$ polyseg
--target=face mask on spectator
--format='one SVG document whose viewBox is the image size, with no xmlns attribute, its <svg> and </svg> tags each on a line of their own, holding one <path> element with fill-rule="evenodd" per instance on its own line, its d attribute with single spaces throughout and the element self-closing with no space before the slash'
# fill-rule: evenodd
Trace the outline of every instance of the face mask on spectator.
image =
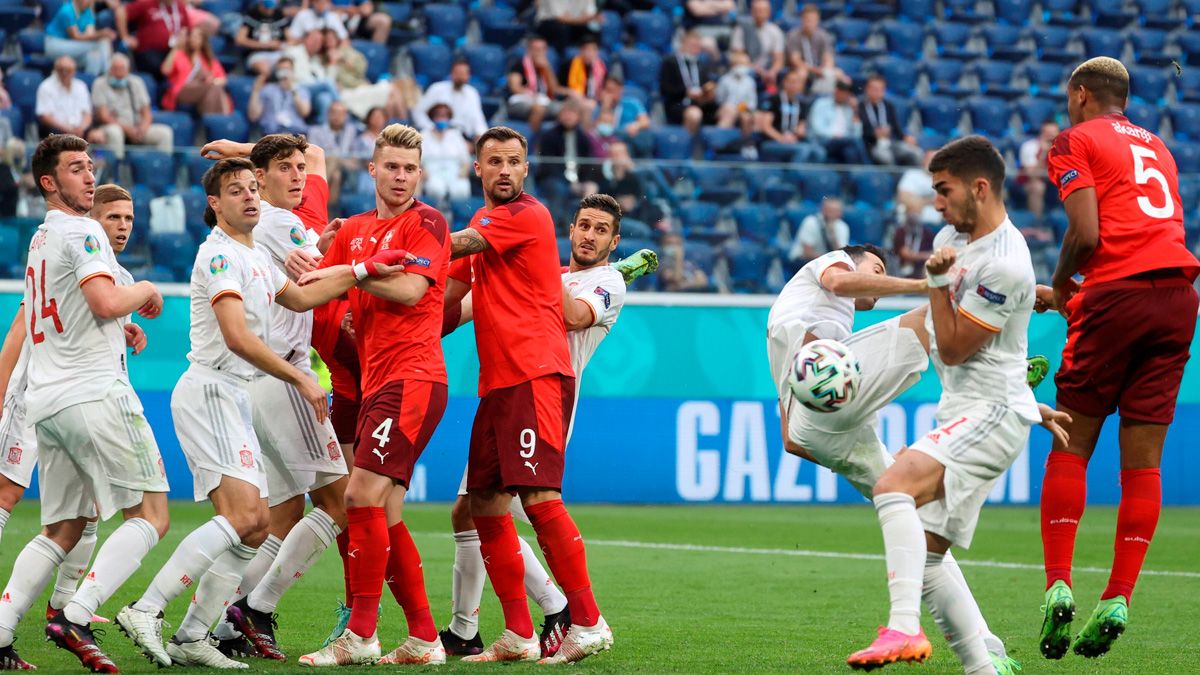
<svg viewBox="0 0 1200 675">
<path fill-rule="evenodd" d="M 122 89 L 128 86 L 128 78 L 117 78 L 110 75 L 108 79 L 111 87 L 119 89 Z"/>
<path fill-rule="evenodd" d="M 275 76 L 276 80 L 280 81 L 287 80 L 291 78 L 292 73 L 291 69 L 287 68 L 282 68 L 275 71 Z"/>
<path fill-rule="evenodd" d="M 599 123 L 596 127 L 597 133 L 601 136 L 605 137 L 614 135 L 615 131 L 614 125 L 606 123 Z"/>
<path fill-rule="evenodd" d="M 449 120 L 445 119 L 438 119 L 434 121 L 434 128 L 440 131 L 446 131 L 449 127 Z"/>
<path fill-rule="evenodd" d="M 264 9 L 271 10 L 275 9 L 278 5 L 278 0 L 261 0 L 261 4 Z"/>
</svg>

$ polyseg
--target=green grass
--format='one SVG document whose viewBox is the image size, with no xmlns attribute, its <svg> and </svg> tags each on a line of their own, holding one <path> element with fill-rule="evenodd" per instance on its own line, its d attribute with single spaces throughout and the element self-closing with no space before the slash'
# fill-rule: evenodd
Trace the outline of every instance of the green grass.
<svg viewBox="0 0 1200 675">
<path fill-rule="evenodd" d="M 617 639 L 613 651 L 585 661 L 575 670 L 599 672 L 846 672 L 845 655 L 869 643 L 887 611 L 886 585 L 881 560 L 767 553 L 632 547 L 620 541 L 877 555 L 883 551 L 874 513 L 866 507 L 745 507 L 723 506 L 646 507 L 578 506 L 571 510 L 589 542 L 589 558 L 596 595 Z M 964 570 L 993 628 L 1029 673 L 1177 673 L 1200 671 L 1192 629 L 1200 625 L 1200 508 L 1166 509 L 1145 567 L 1149 570 L 1188 572 L 1194 576 L 1143 576 L 1132 607 L 1130 627 L 1108 656 L 1090 661 L 1070 654 L 1058 663 L 1042 660 L 1036 646 L 1043 586 L 1041 570 L 972 565 L 971 561 L 1001 561 L 1038 566 L 1041 554 L 1036 508 L 985 508 L 974 550 L 961 554 Z M 294 658 L 319 646 L 333 623 L 332 608 L 343 590 L 340 562 L 332 551 L 284 598 L 279 608 L 281 645 L 293 660 L 287 665 L 253 661 L 255 670 L 296 671 Z M 439 628 L 449 619 L 452 554 L 447 504 L 410 505 L 407 518 L 423 555 L 428 590 Z M 206 505 L 174 503 L 172 531 L 101 613 L 109 617 L 139 594 L 182 537 L 211 514 Z M 1106 567 L 1110 564 L 1115 508 L 1092 508 L 1085 514 L 1075 558 L 1078 566 Z M 18 633 L 21 654 L 46 672 L 81 671 L 73 657 L 41 641 L 43 598 L 29 612 Z M 7 525 L 0 550 L 0 573 L 5 577 L 22 544 L 36 533 L 36 503 L 24 503 Z M 150 672 L 154 670 L 115 629 L 110 629 L 102 645 L 125 672 Z M 919 671 L 892 667 L 899 672 L 961 673 L 951 652 L 928 616 L 923 623 L 934 644 L 934 659 Z M 1100 572 L 1076 572 L 1075 587 L 1081 617 L 1089 615 L 1108 576 Z M 403 616 L 385 590 L 380 636 L 387 652 L 402 638 Z M 485 640 L 500 631 L 500 609 L 489 587 L 481 612 Z M 167 610 L 168 621 L 178 624 L 188 598 L 180 598 Z M 451 664 L 444 670 L 465 671 L 494 667 Z"/>
</svg>

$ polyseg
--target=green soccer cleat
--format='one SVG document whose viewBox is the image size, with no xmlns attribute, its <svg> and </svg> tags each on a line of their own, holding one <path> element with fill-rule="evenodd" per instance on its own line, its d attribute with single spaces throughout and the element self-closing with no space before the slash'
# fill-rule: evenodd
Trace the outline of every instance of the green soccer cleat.
<svg viewBox="0 0 1200 675">
<path fill-rule="evenodd" d="M 1027 362 L 1027 383 L 1031 389 L 1036 389 L 1047 376 L 1050 369 L 1050 363 L 1047 357 L 1038 355 L 1028 357 Z"/>
<path fill-rule="evenodd" d="M 1002 657 L 998 655 L 989 653 L 993 666 L 996 671 L 997 675 L 1016 675 L 1017 671 L 1023 670 L 1021 664 L 1011 657 L 1006 656 Z"/>
<path fill-rule="evenodd" d="M 1113 642 L 1124 632 L 1128 619 L 1128 601 L 1123 595 L 1100 601 L 1089 620 L 1072 645 L 1073 651 L 1078 655 L 1093 658 L 1100 656 L 1108 652 Z"/>
<path fill-rule="evenodd" d="M 621 273 L 626 284 L 630 284 L 639 277 L 653 273 L 658 269 L 659 263 L 657 254 L 652 249 L 641 249 L 629 256 L 611 265 Z"/>
<path fill-rule="evenodd" d="M 1045 613 L 1040 640 L 1040 648 L 1043 656 L 1048 659 L 1058 660 L 1064 656 L 1070 644 L 1070 626 L 1075 614 L 1075 604 L 1071 589 L 1063 580 L 1056 580 L 1045 594 L 1045 603 L 1042 608 Z"/>
<path fill-rule="evenodd" d="M 339 638 L 345 631 L 351 615 L 351 609 L 339 600 L 335 611 L 337 618 L 337 623 L 322 645 L 323 649 Z"/>
</svg>

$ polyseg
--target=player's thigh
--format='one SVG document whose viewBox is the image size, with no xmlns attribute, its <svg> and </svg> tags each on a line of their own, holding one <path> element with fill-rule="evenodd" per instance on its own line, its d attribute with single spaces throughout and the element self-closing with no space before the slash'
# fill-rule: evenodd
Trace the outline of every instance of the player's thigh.
<svg viewBox="0 0 1200 675">
<path fill-rule="evenodd" d="M 390 478 L 407 487 L 416 463 L 432 436 L 445 411 L 447 400 L 446 384 L 416 380 L 400 380 L 389 383 L 364 400 L 357 435 L 359 440 L 355 453 L 355 466 Z"/>
<path fill-rule="evenodd" d="M 1175 408 L 1185 366 L 1190 356 L 1190 350 L 1195 330 L 1198 300 L 1196 291 L 1191 285 L 1175 285 L 1162 288 L 1153 288 L 1153 302 L 1148 298 L 1141 306 L 1142 316 L 1137 319 L 1141 325 L 1143 338 L 1135 345 L 1130 358 L 1118 405 L 1122 419 L 1164 426 L 1173 421 Z"/>
<path fill-rule="evenodd" d="M 504 407 L 505 390 L 493 390 L 481 397 L 473 421 L 469 443 L 468 462 L 463 487 L 466 493 L 502 490 L 497 431 Z"/>
<path fill-rule="evenodd" d="M 1141 336 L 1141 326 L 1130 320 L 1129 311 L 1139 312 L 1138 302 L 1144 302 L 1133 289 L 1115 287 L 1111 283 L 1082 289 L 1068 304 L 1067 342 L 1062 353 L 1062 361 L 1055 377 L 1058 401 L 1061 405 L 1089 416 L 1103 418 L 1114 412 L 1126 381 L 1131 357 Z"/>
<path fill-rule="evenodd" d="M 3 415 L 0 419 L 0 475 L 23 488 L 29 487 L 37 463 L 38 449 L 35 430 L 26 425 L 24 406 L 12 397 L 5 405 Z"/>
<path fill-rule="evenodd" d="M 841 409 L 829 414 L 829 423 L 847 429 L 860 425 L 862 421 L 872 419 L 876 412 L 891 402 L 920 379 L 921 375 L 928 367 L 928 354 L 913 330 L 901 327 L 899 317 L 857 331 L 844 342 L 860 363 L 861 375 L 854 398 Z"/>
<path fill-rule="evenodd" d="M 547 488 L 560 491 L 565 463 L 565 443 L 574 401 L 574 378 L 560 375 L 545 376 L 505 389 L 501 411 L 496 426 L 496 445 L 503 487 Z"/>
<path fill-rule="evenodd" d="M 171 411 L 177 436 L 193 477 L 194 500 L 202 502 L 209 494 L 220 486 L 225 476 L 257 486 L 261 497 L 267 498 L 268 487 L 259 444 L 253 427 L 250 397 L 243 384 L 195 373 L 189 370 L 181 377 L 172 394 Z"/>
<path fill-rule="evenodd" d="M 790 394 L 787 382 L 792 363 L 798 350 L 802 347 L 807 333 L 803 325 L 796 322 L 779 322 L 768 326 L 767 345 L 767 352 L 769 365 L 772 375 L 772 380 L 776 385 L 781 400 Z"/>
<path fill-rule="evenodd" d="M 263 454 L 276 460 L 269 466 L 274 467 L 281 466 L 291 470 L 331 473 L 346 473 L 345 463 L 332 423 L 327 419 L 324 423 L 318 422 L 311 407 L 294 385 L 272 377 L 264 376 L 253 381 L 247 386 L 253 405 L 253 423 Z M 316 374 L 303 367 L 305 374 L 314 379 Z"/>
<path fill-rule="evenodd" d="M 58 427 L 62 422 L 58 419 L 65 411 L 59 413 L 37 424 L 36 429 L 40 457 L 37 466 L 39 476 L 42 526 L 83 517 L 93 517 L 97 515 L 92 483 L 86 467 L 76 463 L 58 431 Z"/>
</svg>

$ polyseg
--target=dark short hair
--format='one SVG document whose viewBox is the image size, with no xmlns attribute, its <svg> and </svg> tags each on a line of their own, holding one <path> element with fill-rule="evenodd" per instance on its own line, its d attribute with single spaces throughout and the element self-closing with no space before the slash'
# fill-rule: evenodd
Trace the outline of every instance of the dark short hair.
<svg viewBox="0 0 1200 675">
<path fill-rule="evenodd" d="M 1002 197 L 1006 170 L 1004 159 L 989 140 L 979 135 L 972 135 L 952 141 L 938 150 L 930 162 L 928 170 L 932 174 L 944 171 L 964 181 L 970 181 L 983 176 L 989 183 L 992 192 L 997 198 Z"/>
<path fill-rule="evenodd" d="M 860 245 L 850 245 L 844 246 L 841 250 L 847 254 L 857 264 L 864 258 L 865 254 L 869 253 L 878 257 L 886 265 L 886 254 L 881 247 L 873 244 L 864 244 Z"/>
<path fill-rule="evenodd" d="M 612 216 L 613 220 L 612 226 L 615 235 L 620 235 L 620 225 L 623 213 L 618 201 L 613 197 L 607 194 L 601 193 L 596 193 L 583 198 L 579 203 L 575 215 L 574 219 L 577 220 L 581 210 L 586 209 L 595 209 L 606 213 Z"/>
<path fill-rule="evenodd" d="M 289 158 L 297 151 L 303 155 L 309 147 L 305 136 L 297 134 L 272 134 L 263 137 L 255 143 L 249 155 L 249 160 L 255 168 L 266 170 L 272 160 L 283 160 Z"/>
<path fill-rule="evenodd" d="M 253 173 L 255 166 L 249 159 L 237 157 L 218 160 L 206 171 L 202 178 L 202 185 L 207 196 L 219 196 L 225 177 L 243 171 L 249 171 Z M 204 221 L 210 228 L 215 226 L 217 222 L 215 213 L 211 207 L 206 206 L 204 214 Z"/>
<path fill-rule="evenodd" d="M 487 141 L 492 140 L 499 142 L 505 142 L 511 140 L 519 140 L 523 150 L 528 154 L 528 141 L 521 133 L 509 127 L 503 126 L 495 126 L 490 128 L 480 135 L 475 144 L 476 156 L 479 157 L 484 146 Z"/>
<path fill-rule="evenodd" d="M 620 86 L 624 86 L 624 79 L 620 75 L 611 73 L 605 76 L 605 84 L 612 82 Z"/>
<path fill-rule="evenodd" d="M 869 85 L 870 84 L 877 81 L 880 82 L 886 86 L 887 82 L 886 78 L 880 73 L 875 73 L 867 77 L 865 84 Z"/>
<path fill-rule="evenodd" d="M 465 65 L 470 67 L 470 61 L 464 56 L 459 56 L 454 58 L 451 65 L 452 67 L 460 65 Z"/>
<path fill-rule="evenodd" d="M 35 181 L 44 198 L 49 196 L 41 185 L 40 179 L 44 176 L 54 176 L 59 160 L 60 155 L 66 152 L 86 152 L 88 145 L 87 141 L 77 136 L 69 134 L 51 134 L 39 142 L 32 156 L 32 170 Z"/>
</svg>

